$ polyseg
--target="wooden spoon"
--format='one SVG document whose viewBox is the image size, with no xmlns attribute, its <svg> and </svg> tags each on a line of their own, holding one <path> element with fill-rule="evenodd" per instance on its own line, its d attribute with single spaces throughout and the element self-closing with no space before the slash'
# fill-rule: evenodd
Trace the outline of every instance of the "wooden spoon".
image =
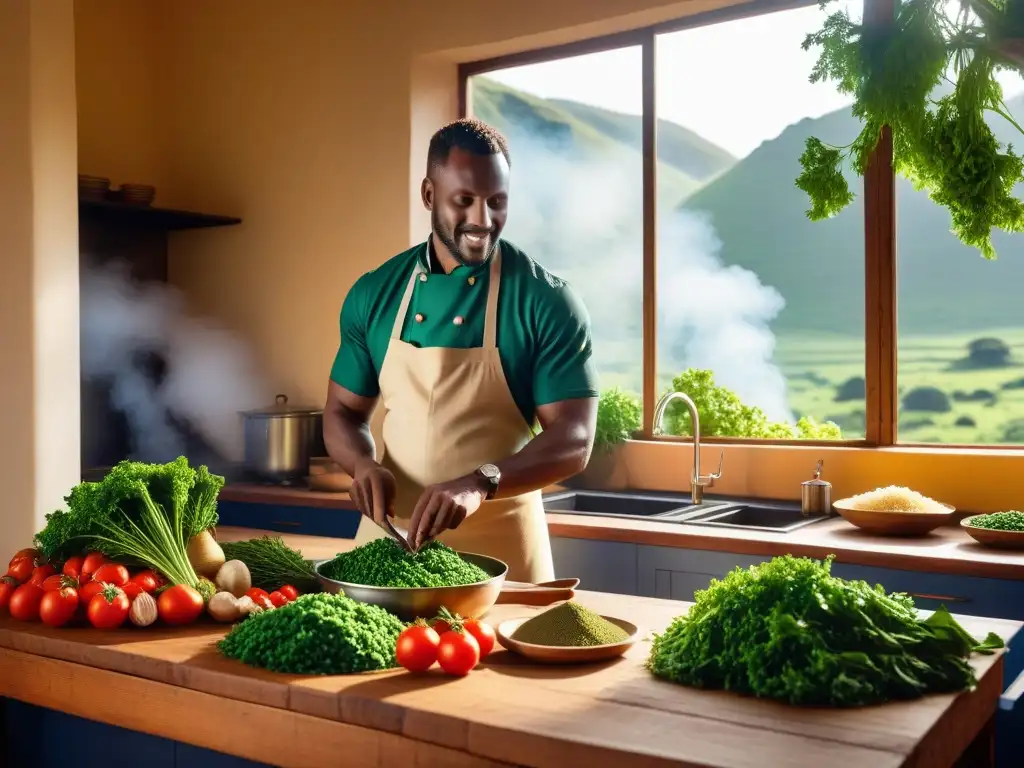
<svg viewBox="0 0 1024 768">
<path fill-rule="evenodd" d="M 495 604 L 515 604 L 539 606 L 544 606 L 572 599 L 575 594 L 575 589 L 579 584 L 579 578 L 567 578 L 533 584 L 525 582 L 505 581 Z"/>
</svg>

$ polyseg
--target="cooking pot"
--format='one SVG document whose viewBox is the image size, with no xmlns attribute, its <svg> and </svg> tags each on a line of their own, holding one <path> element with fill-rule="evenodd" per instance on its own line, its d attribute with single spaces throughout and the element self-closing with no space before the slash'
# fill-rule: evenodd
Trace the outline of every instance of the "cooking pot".
<svg viewBox="0 0 1024 768">
<path fill-rule="evenodd" d="M 274 405 L 263 408 L 242 412 L 244 423 L 244 462 L 247 472 L 263 480 L 282 483 L 302 481 L 309 473 L 311 455 L 322 445 L 322 408 L 290 405 L 286 395 L 278 394 Z"/>
</svg>

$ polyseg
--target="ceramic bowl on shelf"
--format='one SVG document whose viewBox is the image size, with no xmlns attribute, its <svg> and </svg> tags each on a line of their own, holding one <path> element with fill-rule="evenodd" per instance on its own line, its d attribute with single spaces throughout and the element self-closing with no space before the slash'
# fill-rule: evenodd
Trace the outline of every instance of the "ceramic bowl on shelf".
<svg viewBox="0 0 1024 768">
<path fill-rule="evenodd" d="M 849 523 L 867 532 L 880 535 L 903 536 L 924 535 L 950 522 L 955 514 L 955 506 L 939 503 L 941 510 L 933 511 L 909 512 L 890 510 L 864 509 L 854 506 L 851 499 L 843 499 L 833 503 L 833 508 Z"/>
<path fill-rule="evenodd" d="M 639 639 L 639 630 L 637 626 L 625 620 L 608 616 L 601 617 L 619 627 L 629 634 L 621 642 L 592 646 L 552 646 L 521 642 L 514 638 L 515 631 L 533 616 L 525 616 L 501 622 L 495 629 L 498 643 L 508 650 L 538 663 L 557 664 L 592 663 L 609 660 L 625 654 Z"/>
<path fill-rule="evenodd" d="M 994 548 L 1005 549 L 1024 549 L 1024 531 L 1001 530 L 976 526 L 971 522 L 982 515 L 972 515 L 960 521 L 961 527 L 980 544 Z"/>
</svg>

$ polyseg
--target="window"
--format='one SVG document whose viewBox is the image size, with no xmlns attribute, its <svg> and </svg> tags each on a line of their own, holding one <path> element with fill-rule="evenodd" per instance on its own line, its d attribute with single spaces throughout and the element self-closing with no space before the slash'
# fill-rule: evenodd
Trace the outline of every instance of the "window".
<svg viewBox="0 0 1024 768">
<path fill-rule="evenodd" d="M 992 239 L 998 258 L 986 261 L 977 249 L 964 245 L 951 231 L 951 214 L 902 178 L 897 178 L 898 288 L 898 438 L 900 442 L 955 444 L 1024 444 L 1024 302 L 1020 301 L 1024 277 L 1022 235 L 994 231 Z M 1018 73 L 1001 75 L 1005 103 L 1018 124 L 1024 125 L 1024 79 Z M 1022 144 L 1019 131 L 995 114 L 987 122 L 1001 143 Z"/>
<path fill-rule="evenodd" d="M 641 48 L 636 46 L 495 71 L 469 79 L 469 93 L 473 114 L 500 129 L 509 140 L 514 171 L 508 221 L 503 237 L 523 249 L 544 268 L 569 281 L 587 307 L 592 322 L 595 358 L 602 391 L 617 387 L 638 398 L 643 388 L 643 334 L 642 323 L 643 223 L 641 131 Z"/>
<path fill-rule="evenodd" d="M 865 437 L 864 259 L 863 206 L 859 198 L 834 219 L 812 223 L 805 214 L 808 198 L 793 182 L 800 171 L 798 159 L 809 135 L 839 144 L 855 120 L 848 100 L 830 83 L 809 83 L 818 52 L 801 50 L 801 43 L 835 9 L 813 6 L 685 29 L 656 37 L 657 170 L 658 202 L 657 296 L 658 392 L 674 385 L 692 395 L 701 413 L 703 434 L 740 437 L 829 439 Z M 757 411 L 719 408 L 723 388 Z M 667 420 L 676 433 L 689 434 L 688 417 L 682 407 Z"/>
<path fill-rule="evenodd" d="M 890 12 L 884 0 L 844 0 L 795 8 L 778 0 L 755 1 L 608 38 L 514 56 L 516 66 L 498 60 L 462 65 L 473 113 L 509 132 L 514 153 L 527 154 L 517 168 L 508 235 L 576 285 L 593 316 L 602 391 L 620 388 L 643 397 L 642 437 L 652 438 L 654 403 L 669 388 L 688 392 L 702 413 L 702 435 L 721 440 L 826 441 L 885 447 L 898 443 L 1024 445 L 1024 311 L 1016 295 L 1024 281 L 1019 235 L 992 233 L 999 260 L 986 260 L 952 234 L 950 213 L 893 171 L 892 143 L 881 141 L 863 178 L 846 164 L 842 169 L 855 200 L 831 219 L 809 220 L 810 197 L 795 184 L 808 137 L 845 149 L 863 127 L 834 81 L 809 82 L 821 49 L 801 46 L 836 10 L 883 20 Z M 1024 77 L 1002 74 L 1009 114 L 1024 126 Z M 688 414 L 676 403 L 662 426 L 670 435 L 689 436 Z M 1022 145 L 1018 128 L 995 116 L 989 121 L 1001 142 Z M 547 155 L 533 153 L 538 141 L 547 144 Z"/>
</svg>

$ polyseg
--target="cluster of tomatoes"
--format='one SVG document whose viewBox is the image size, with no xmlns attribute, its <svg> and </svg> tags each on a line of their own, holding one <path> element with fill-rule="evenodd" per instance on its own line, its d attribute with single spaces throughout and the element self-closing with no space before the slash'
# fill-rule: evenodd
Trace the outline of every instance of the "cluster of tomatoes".
<svg viewBox="0 0 1024 768">
<path fill-rule="evenodd" d="M 197 591 L 186 585 L 166 586 L 166 580 L 154 570 L 144 569 L 133 574 L 122 564 L 110 561 L 99 552 L 69 558 L 58 571 L 54 565 L 43 561 L 35 549 L 23 549 L 16 553 L 9 563 L 6 575 L 0 578 L 0 615 L 5 611 L 19 621 L 40 621 L 48 626 L 61 627 L 82 619 L 98 629 L 119 628 L 127 619 L 133 602 L 142 594 L 160 593 L 156 602 L 160 617 L 169 623 L 186 623 L 196 618 L 203 609 L 203 600 Z"/>
<path fill-rule="evenodd" d="M 301 594 L 296 587 L 287 584 L 269 593 L 265 590 L 257 587 L 253 587 L 246 591 L 246 595 L 259 607 L 265 609 L 280 607 L 295 600 Z"/>
<path fill-rule="evenodd" d="M 435 661 L 447 675 L 466 676 L 494 649 L 496 634 L 490 625 L 475 619 L 465 619 L 442 608 L 441 614 L 430 623 L 420 619 L 402 631 L 397 640 L 396 649 L 396 661 L 404 668 L 413 672 L 424 672 L 433 666 Z"/>
</svg>

